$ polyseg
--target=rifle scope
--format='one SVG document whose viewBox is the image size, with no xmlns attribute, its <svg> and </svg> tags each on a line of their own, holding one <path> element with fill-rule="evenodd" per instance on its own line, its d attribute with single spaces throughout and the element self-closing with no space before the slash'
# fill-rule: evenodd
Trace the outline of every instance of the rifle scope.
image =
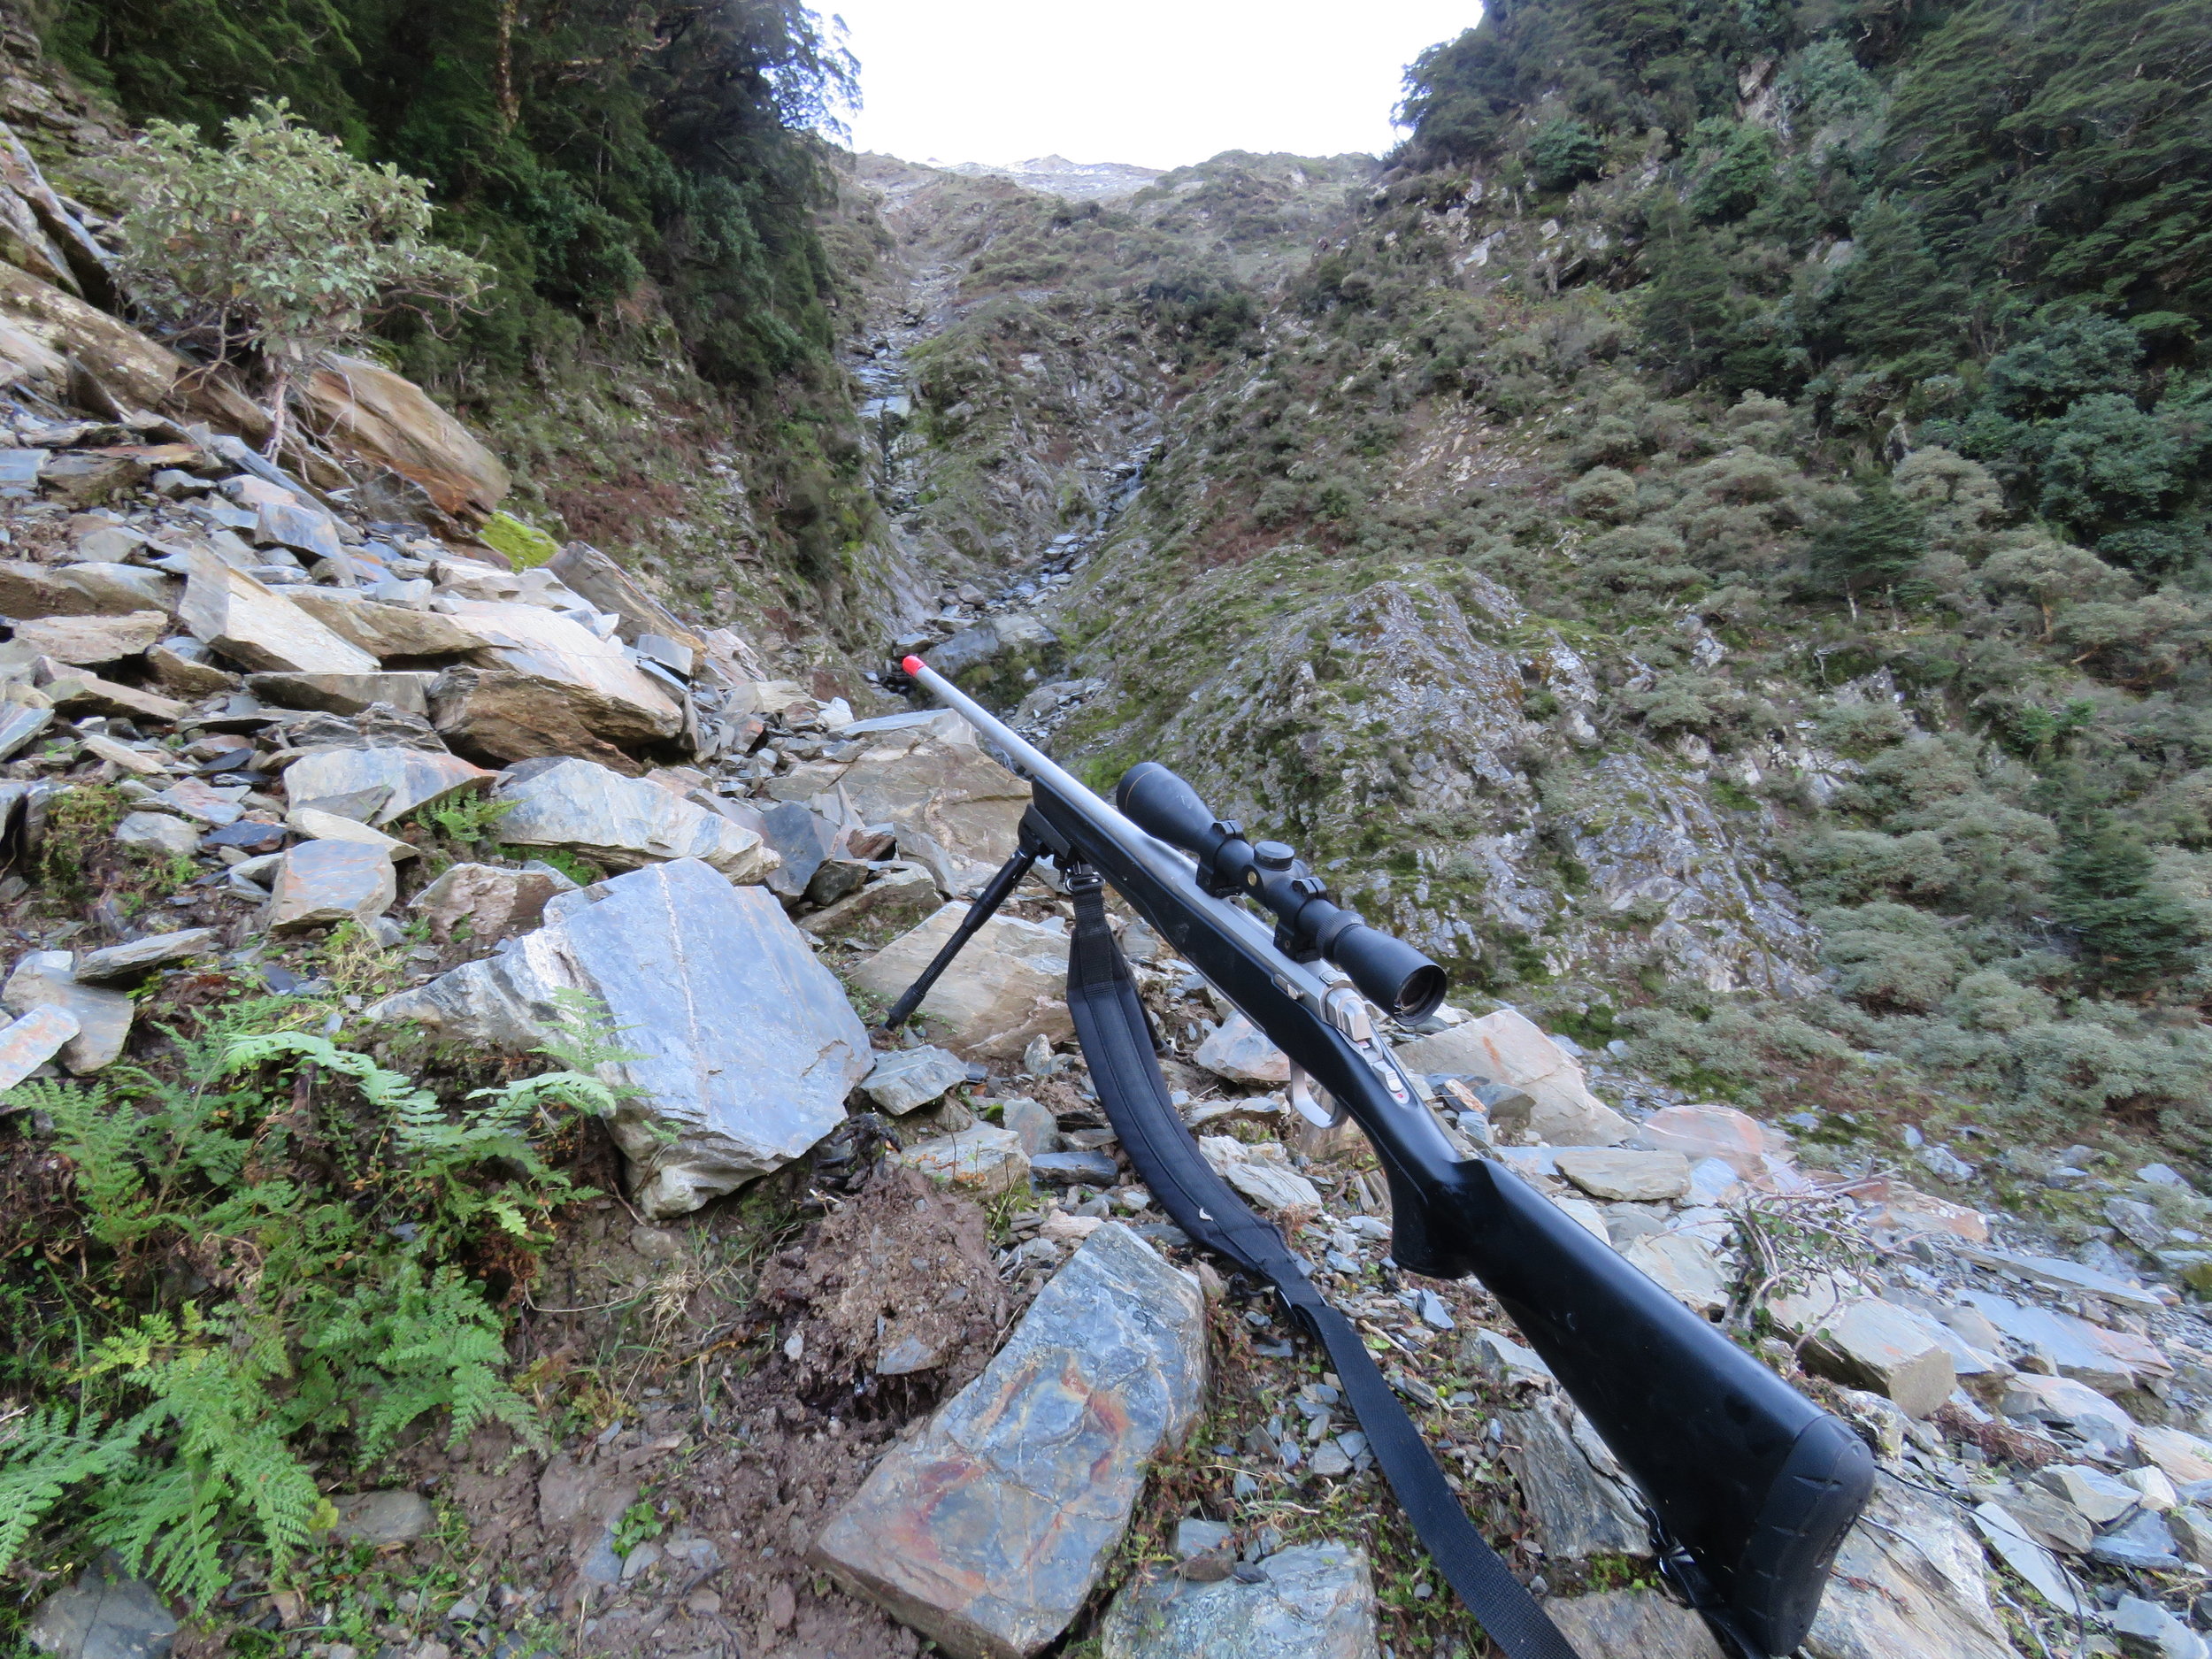
<svg viewBox="0 0 2212 1659">
<path fill-rule="evenodd" d="M 1187 782 L 1159 763 L 1142 762 L 1127 771 L 1116 787 L 1115 800 L 1121 811 L 1145 832 L 1194 856 L 1201 887 L 1214 897 L 1241 896 L 1261 904 L 1277 918 L 1277 946 L 1299 962 L 1325 958 L 1343 972 L 1366 997 L 1402 1020 L 1419 1021 L 1435 1010 L 1448 988 L 1443 971 L 1405 942 L 1368 926 L 1357 913 L 1330 900 L 1325 884 L 1283 842 L 1248 841 L 1236 822 L 1219 820 Z"/>
</svg>

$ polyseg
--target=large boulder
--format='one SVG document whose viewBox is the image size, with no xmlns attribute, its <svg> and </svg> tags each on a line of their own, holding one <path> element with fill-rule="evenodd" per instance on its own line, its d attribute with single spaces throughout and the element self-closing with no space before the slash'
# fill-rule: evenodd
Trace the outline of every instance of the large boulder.
<svg viewBox="0 0 2212 1659">
<path fill-rule="evenodd" d="M 1410 1071 L 1428 1074 L 1473 1075 L 1520 1090 L 1532 1104 L 1519 1110 L 1502 1102 L 1492 1114 L 1501 1127 L 1528 1130 L 1546 1144 L 1559 1146 L 1614 1146 L 1629 1137 L 1633 1125 L 1588 1091 L 1580 1066 L 1529 1019 L 1514 1010 L 1506 1009 L 1400 1047 L 1396 1056 Z"/>
<path fill-rule="evenodd" d="M 1069 936 L 1057 927 L 1000 915 L 983 925 L 919 1006 L 931 1037 L 966 1057 L 1013 1059 L 1040 1033 L 1056 1042 L 1073 1035 L 1073 1025 L 1064 999 Z M 889 1003 L 896 1000 L 920 974 L 965 918 L 969 906 L 949 902 L 921 924 L 861 963 L 850 974 L 855 987 Z"/>
<path fill-rule="evenodd" d="M 539 683 L 533 695 L 545 700 L 559 697 L 564 706 L 558 718 L 613 744 L 641 744 L 672 737 L 682 728 L 683 712 L 665 691 L 628 659 L 618 641 L 602 638 L 572 619 L 535 604 L 442 597 L 438 603 L 458 627 L 478 639 L 485 660 Z M 496 725 L 487 712 L 475 717 L 488 739 L 496 735 Z M 511 709 L 505 712 L 519 729 L 527 726 Z M 434 703 L 448 695 L 434 692 Z M 552 752 L 533 748 L 526 754 Z"/>
<path fill-rule="evenodd" d="M 42 1010 L 56 1010 L 73 1021 L 78 1030 L 60 1045 L 58 1057 L 73 1074 L 84 1075 L 104 1068 L 120 1056 L 131 1028 L 135 1005 L 127 993 L 81 983 L 74 978 L 72 952 L 30 952 L 20 960 L 0 989 L 0 1004 L 12 1015 L 26 1018 Z"/>
<path fill-rule="evenodd" d="M 844 1097 L 872 1065 L 865 1031 L 839 987 L 772 895 L 758 887 L 737 887 L 706 863 L 687 857 L 551 898 L 541 928 L 418 989 L 388 999 L 371 1011 L 380 1019 L 413 1019 L 440 1035 L 524 1056 L 561 1033 L 565 1005 L 588 997 L 603 1006 L 629 1059 L 607 1063 L 601 1075 L 634 1091 L 612 1119 L 613 1135 L 630 1160 L 635 1204 L 651 1217 L 681 1215 L 798 1157 L 844 1119 Z"/>
<path fill-rule="evenodd" d="M 1202 1409 L 1206 1382 L 1206 1320 L 1200 1288 L 1118 1223 L 1096 1229 L 1047 1285 L 985 1372 L 940 1410 L 920 1434 L 891 1450 L 818 1539 L 813 1558 L 848 1590 L 872 1599 L 960 1659 L 1025 1659 L 1057 1638 L 1080 1609 L 1119 1544 L 1154 1454 L 1181 1440 Z"/>
<path fill-rule="evenodd" d="M 902 845 L 922 835 L 955 857 L 993 866 L 1002 864 L 1016 850 L 1018 823 L 1030 801 L 1029 787 L 973 745 L 930 739 L 909 743 L 892 738 L 874 742 L 834 780 L 852 810 L 863 823 L 896 825 Z"/>
<path fill-rule="evenodd" d="M 735 882 L 757 882 L 777 867 L 777 857 L 759 835 L 649 780 L 626 778 L 588 760 L 570 758 L 500 786 L 495 796 L 511 806 L 499 824 L 500 840 L 517 846 L 549 847 L 572 851 L 620 871 L 672 859 L 702 859 Z"/>
<path fill-rule="evenodd" d="M 491 512 L 511 488 L 508 472 L 495 457 L 415 383 L 372 362 L 333 353 L 325 355 L 302 389 L 318 434 L 342 451 L 382 466 L 421 487 L 441 511 L 456 518 L 480 518 Z"/>
<path fill-rule="evenodd" d="M 298 586 L 287 588 L 283 595 L 359 649 L 380 658 L 418 659 L 465 657 L 483 649 L 478 637 L 440 613 L 386 603 L 359 596 L 357 590 Z"/>
</svg>

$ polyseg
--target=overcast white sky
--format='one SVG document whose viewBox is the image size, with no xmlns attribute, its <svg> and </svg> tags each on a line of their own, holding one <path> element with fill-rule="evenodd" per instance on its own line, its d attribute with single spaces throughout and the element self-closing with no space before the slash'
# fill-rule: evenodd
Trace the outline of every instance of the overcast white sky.
<svg viewBox="0 0 2212 1659">
<path fill-rule="evenodd" d="M 860 64 L 864 106 L 851 120 L 855 146 L 915 160 L 1010 162 L 1056 153 L 1074 161 L 1128 163 L 1165 168 L 1192 164 L 1231 148 L 1319 155 L 1386 150 L 1400 136 L 1389 124 L 1405 65 L 1424 49 L 1479 21 L 1479 0 L 1125 0 L 1080 5 L 1046 0 L 813 0 L 820 12 L 842 17 Z"/>
</svg>

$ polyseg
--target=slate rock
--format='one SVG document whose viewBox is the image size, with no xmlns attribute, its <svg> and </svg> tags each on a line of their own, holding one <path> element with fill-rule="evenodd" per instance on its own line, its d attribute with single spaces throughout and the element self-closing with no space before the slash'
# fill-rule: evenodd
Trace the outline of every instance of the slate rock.
<svg viewBox="0 0 2212 1659">
<path fill-rule="evenodd" d="M 763 836 L 782 862 L 769 876 L 765 884 L 781 898 L 793 902 L 805 895 L 815 874 L 829 858 L 836 841 L 836 826 L 803 803 L 779 802 L 761 810 Z"/>
<path fill-rule="evenodd" d="M 1504 1426 L 1503 1455 L 1519 1484 L 1547 1558 L 1579 1562 L 1601 1554 L 1650 1557 L 1649 1527 L 1641 1520 L 1628 1488 L 1609 1473 L 1601 1471 L 1580 1442 L 1590 1438 L 1587 1427 L 1579 1440 L 1571 1425 L 1571 1408 L 1548 1401 L 1501 1414 Z"/>
<path fill-rule="evenodd" d="M 940 1099 L 950 1089 L 967 1081 L 967 1064 L 948 1050 L 926 1046 L 889 1051 L 877 1056 L 872 1068 L 858 1085 L 859 1092 L 876 1108 L 899 1117 Z"/>
<path fill-rule="evenodd" d="M 2154 1646 L 2161 1659 L 2206 1659 L 2207 1642 L 2164 1606 L 2141 1597 L 2122 1594 L 2109 1616 L 2109 1627 L 2116 1633 Z"/>
<path fill-rule="evenodd" d="M 860 823 L 895 825 L 902 849 L 925 840 L 956 859 L 995 867 L 1004 863 L 1017 845 L 1018 822 L 1031 798 L 1027 784 L 982 753 L 963 725 L 964 743 L 895 733 L 878 741 L 832 780 Z"/>
<path fill-rule="evenodd" d="M 1543 1607 L 1578 1654 L 1592 1659 L 1727 1659 L 1704 1619 L 1657 1589 L 1628 1589 L 1548 1600 Z"/>
<path fill-rule="evenodd" d="M 470 941 L 489 944 L 538 926 L 546 905 L 557 894 L 576 890 L 578 884 L 549 865 L 535 863 L 520 869 L 470 863 L 452 865 L 410 902 L 410 909 L 426 919 L 431 937 L 442 945 L 459 933 Z"/>
<path fill-rule="evenodd" d="M 520 729 L 527 721 L 558 707 L 558 718 L 611 744 L 639 744 L 672 737 L 682 728 L 683 713 L 671 695 L 629 659 L 618 641 L 602 639 L 589 629 L 539 605 L 441 597 L 439 603 L 460 629 L 476 636 L 487 664 L 526 678 L 531 707 L 510 706 L 503 714 Z M 480 685 L 473 695 L 495 695 L 504 704 L 523 695 Z M 434 691 L 434 704 L 461 693 Z M 569 752 L 533 748 L 527 753 Z M 495 722 L 483 719 L 488 737 Z"/>
<path fill-rule="evenodd" d="M 2182 1505 L 2166 1517 L 2178 1553 L 2188 1562 L 2199 1567 L 2212 1567 L 2212 1511 L 2195 1505 Z M 4 1045 L 4 1034 L 0 1033 L 0 1045 Z"/>
<path fill-rule="evenodd" d="M 1562 1149 L 1555 1165 L 1560 1173 L 1586 1192 L 1602 1199 L 1644 1202 L 1678 1199 L 1687 1192 L 1690 1165 L 1681 1154 L 1670 1151 L 1642 1151 L 1614 1148 L 1577 1147 Z"/>
<path fill-rule="evenodd" d="M 1033 1161 L 1038 1156 L 1060 1150 L 1061 1138 L 1055 1113 L 1033 1099 L 1016 1097 L 1002 1102 L 1001 1123 L 1021 1141 L 1025 1151 Z"/>
<path fill-rule="evenodd" d="M 268 926 L 274 933 L 353 920 L 364 923 L 385 912 L 397 898 L 397 884 L 391 857 L 384 849 L 345 839 L 303 841 L 283 852 L 273 887 Z"/>
<path fill-rule="evenodd" d="M 1002 915 L 993 918 L 973 936 L 919 1007 L 931 1037 L 965 1057 L 1013 1059 L 1040 1033 L 1056 1042 L 1071 1037 L 1074 1026 L 1064 1001 L 1069 939 L 1063 929 Z M 851 970 L 854 986 L 887 1002 L 896 1000 L 919 975 L 968 914 L 965 903 L 947 903 L 924 922 Z"/>
<path fill-rule="evenodd" d="M 248 790 L 239 786 L 214 787 L 196 778 L 185 778 L 146 799 L 149 805 L 162 807 L 215 828 L 236 822 L 243 814 L 242 798 Z"/>
<path fill-rule="evenodd" d="M 701 859 L 734 882 L 759 881 L 775 869 L 774 856 L 757 834 L 649 780 L 626 778 L 588 760 L 569 759 L 498 787 L 495 798 L 512 804 L 497 828 L 501 841 L 518 846 L 548 846 L 571 850 L 621 871 L 662 860 Z"/>
<path fill-rule="evenodd" d="M 611 1120 L 614 1137 L 630 1159 L 637 1209 L 654 1219 L 686 1213 L 802 1155 L 844 1119 L 844 1098 L 872 1064 L 865 1032 L 835 979 L 764 889 L 736 887 L 704 862 L 687 858 L 654 865 L 549 900 L 540 929 L 505 942 L 496 953 L 373 1007 L 376 1018 L 413 1018 L 440 1035 L 526 1055 L 561 1031 L 557 990 L 597 997 L 634 1060 L 609 1063 L 602 1075 L 641 1091 Z"/>
<path fill-rule="evenodd" d="M 404 672 L 354 673 L 276 672 L 249 674 L 245 687 L 263 702 L 281 708 L 326 711 L 343 715 L 357 714 L 376 703 L 385 703 L 412 715 L 426 715 L 428 709 L 427 687 L 435 676 L 426 672 Z"/>
<path fill-rule="evenodd" d="M 60 1006 L 39 1007 L 0 1028 L 0 1091 L 12 1088 L 58 1055 L 63 1047 L 79 1033 L 80 1026 L 74 1015 Z"/>
<path fill-rule="evenodd" d="M 171 1652 L 179 1625 L 155 1586 L 144 1580 L 110 1576 L 99 1563 L 86 1569 L 73 1586 L 52 1594 L 38 1609 L 26 1633 L 32 1647 L 58 1659 L 160 1659 Z"/>
<path fill-rule="evenodd" d="M 1375 1659 L 1379 1653 L 1376 1601 L 1369 1564 L 1362 1550 L 1328 1541 L 1279 1550 L 1258 1563 L 1258 1573 L 1249 1581 L 1230 1577 L 1206 1583 L 1157 1570 L 1141 1572 L 1121 1591 L 1105 1615 L 1100 1632 L 1103 1659 Z"/>
<path fill-rule="evenodd" d="M 1666 1107 L 1644 1121 L 1636 1130 L 1636 1141 L 1655 1149 L 1679 1153 L 1694 1165 L 1709 1157 L 1724 1160 L 1740 1177 L 1753 1178 L 1763 1172 L 1763 1156 L 1769 1148 L 1767 1133 L 1759 1121 L 1739 1110 L 1723 1106 L 1701 1104 Z"/>
<path fill-rule="evenodd" d="M 1202 1042 L 1192 1056 L 1194 1064 L 1221 1078 L 1233 1081 L 1281 1087 L 1289 1081 L 1289 1058 L 1240 1013 L 1234 1012 Z"/>
<path fill-rule="evenodd" d="M 872 1600 L 960 1659 L 1032 1655 L 1060 1635 L 1081 1608 L 1120 1543 L 1154 1453 L 1179 1442 L 1202 1410 L 1206 1383 L 1205 1305 L 1198 1287 L 1122 1225 L 1110 1222 L 1095 1230 L 1045 1286 L 986 1371 L 937 1413 L 920 1434 L 891 1450 L 823 1531 L 812 1558 L 848 1590 Z"/>
<path fill-rule="evenodd" d="M 2043 1546 L 2073 1555 L 2086 1553 L 2093 1536 L 2092 1521 L 2079 1508 L 2055 1492 L 2028 1487 L 1993 1501 L 2024 1531 Z"/>
<path fill-rule="evenodd" d="M 2177 1543 L 2163 1515 L 2144 1509 L 2093 1540 L 2089 1554 L 2092 1560 L 2112 1565 L 2144 1570 L 2172 1570 L 2183 1566 Z"/>
<path fill-rule="evenodd" d="M 1112 1186 L 1119 1178 L 1119 1166 L 1113 1156 L 1098 1150 L 1047 1151 L 1030 1156 L 1031 1172 L 1037 1179 L 1057 1185 Z"/>
<path fill-rule="evenodd" d="M 246 854 L 256 856 L 278 851 L 285 843 L 288 833 L 283 825 L 262 819 L 243 818 L 233 823 L 210 831 L 199 840 L 204 848 L 230 847 Z"/>
<path fill-rule="evenodd" d="M 1814 1659 L 2015 1659 L 2015 1652 L 1991 1606 L 1980 1545 L 1948 1502 L 1913 1491 L 1887 1475 L 1878 1475 L 1868 1509 L 1843 1540 L 1802 1651 Z"/>
<path fill-rule="evenodd" d="M 286 548 L 314 558 L 340 558 L 343 551 L 335 526 L 326 513 L 295 501 L 264 501 L 258 504 L 254 539 L 259 546 Z"/>
<path fill-rule="evenodd" d="M 146 664 L 163 689 L 182 698 L 196 699 L 239 688 L 243 684 L 241 677 L 214 664 L 204 644 L 186 636 L 175 636 L 155 643 L 146 653 Z"/>
<path fill-rule="evenodd" d="M 940 893 L 931 874 L 916 864 L 899 864 L 885 870 L 865 886 L 832 905 L 802 918 L 798 925 L 811 935 L 832 941 L 883 940 L 912 928 L 939 909 Z"/>
<path fill-rule="evenodd" d="M 2145 1425 L 2136 1428 L 2134 1439 L 2135 1448 L 2179 1486 L 2212 1479 L 2212 1442 L 2170 1425 Z"/>
<path fill-rule="evenodd" d="M 949 1135 L 921 1141 L 892 1155 L 892 1161 L 975 1196 L 989 1196 L 1026 1189 L 1032 1165 L 1018 1136 L 996 1125 L 979 1124 Z"/>
<path fill-rule="evenodd" d="M 1985 1502 L 1975 1507 L 1975 1525 L 1993 1553 L 2031 1586 L 2047 1605 L 2070 1617 L 2078 1617 L 2087 1610 L 2079 1587 L 2055 1557 L 2020 1524 L 2009 1509 L 1997 1503 Z"/>
<path fill-rule="evenodd" d="M 119 820 L 113 833 L 118 845 L 144 850 L 167 857 L 190 857 L 202 846 L 202 832 L 191 823 L 166 812 L 140 811 L 129 812 Z"/>
<path fill-rule="evenodd" d="M 1729 1284 L 1714 1248 L 1702 1239 L 1686 1233 L 1674 1232 L 1638 1239 L 1622 1252 L 1623 1256 L 1692 1310 L 1707 1315 L 1725 1310 L 1729 1298 Z"/>
<path fill-rule="evenodd" d="M 1848 1304 L 1822 1325 L 1817 1337 L 1804 1349 L 1808 1364 L 1835 1379 L 1885 1396 L 1913 1417 L 1927 1417 L 1949 1397 L 1957 1382 L 1950 1352 L 1925 1322 L 1907 1310 L 1877 1298 L 1864 1298 Z"/>
<path fill-rule="evenodd" d="M 154 603 L 153 608 L 173 611 L 182 584 L 157 572 L 133 570 L 119 577 L 117 572 L 129 569 L 97 562 L 55 568 L 26 561 L 0 561 L 0 614 L 20 617 L 119 615 L 148 608 L 148 590 L 168 595 L 168 603 Z"/>
<path fill-rule="evenodd" d="M 441 672 L 426 688 L 430 717 L 442 737 L 455 750 L 489 764 L 503 765 L 546 757 L 586 758 L 628 773 L 638 769 L 622 744 L 657 741 L 656 737 L 628 735 L 618 740 L 601 735 L 604 728 L 625 731 L 630 724 L 608 714 L 603 700 L 587 687 L 516 670 L 457 665 Z"/>
<path fill-rule="evenodd" d="M 2006 1380 L 2000 1405 L 2007 1416 L 2029 1417 L 2069 1427 L 2098 1451 L 2116 1457 L 2128 1450 L 2134 1440 L 2135 1425 L 2126 1411 L 2086 1385 L 2063 1378 L 2020 1373 Z"/>
<path fill-rule="evenodd" d="M 457 757 L 412 747 L 329 747 L 313 749 L 292 762 L 282 780 L 289 805 L 334 812 L 380 826 L 455 794 L 484 788 L 494 776 Z"/>
<path fill-rule="evenodd" d="M 2104 1348 L 2098 1328 L 2075 1317 L 1975 1289 L 1962 1290 L 1959 1302 L 1985 1317 L 2017 1356 L 2032 1358 L 2058 1375 L 2083 1382 L 2109 1395 L 2135 1386 L 2135 1371 Z"/>
<path fill-rule="evenodd" d="M 87 670 L 73 669 L 42 657 L 42 672 L 40 687 L 57 710 L 70 714 L 93 713 L 173 725 L 191 714 L 190 706 L 173 699 L 106 680 Z"/>
<path fill-rule="evenodd" d="M 435 1521 L 434 1512 L 429 1501 L 412 1489 L 390 1489 L 356 1494 L 335 1501 L 339 1517 L 334 1534 L 340 1541 L 366 1543 L 380 1548 L 400 1545 L 426 1534 Z"/>
<path fill-rule="evenodd" d="M 80 1030 L 61 1046 L 58 1057 L 68 1071 L 80 1076 L 100 1071 L 119 1057 L 128 1036 L 135 1006 L 128 994 L 77 982 L 73 975 L 72 952 L 28 952 L 18 964 L 0 989 L 0 1005 L 19 1018 L 45 1008 L 58 1009 L 75 1020 Z"/>
<path fill-rule="evenodd" d="M 50 727 L 55 716 L 50 707 L 30 707 L 17 702 L 0 703 L 0 761 L 14 756 Z"/>
<path fill-rule="evenodd" d="M 1396 1056 L 1413 1072 L 1479 1076 L 1519 1090 L 1531 1102 L 1525 1117 L 1504 1101 L 1490 1107 L 1492 1118 L 1500 1127 L 1532 1132 L 1545 1143 L 1555 1146 L 1614 1146 L 1629 1138 L 1634 1125 L 1589 1093 L 1581 1067 L 1526 1017 L 1509 1008 L 1399 1047 Z"/>
<path fill-rule="evenodd" d="M 432 659 L 470 656 L 482 648 L 479 638 L 441 614 L 357 596 L 341 589 L 296 588 L 287 590 L 285 596 L 349 642 L 377 658 Z"/>
<path fill-rule="evenodd" d="M 55 617 L 16 622 L 12 642 L 25 650 L 74 665 L 103 665 L 142 654 L 170 629 L 170 618 L 163 611 L 149 609 L 116 616 Z"/>
<path fill-rule="evenodd" d="M 1199 1148 L 1210 1166 L 1240 1193 L 1263 1210 L 1320 1210 L 1323 1202 L 1317 1187 L 1291 1164 L 1286 1149 L 1278 1143 L 1248 1144 L 1230 1136 L 1199 1136 Z"/>
<path fill-rule="evenodd" d="M 370 675 L 379 671 L 378 661 L 255 579 L 227 565 L 211 553 L 195 552 L 188 557 L 190 572 L 178 618 L 188 633 L 247 670 Z"/>
<path fill-rule="evenodd" d="M 75 960 L 74 979 L 81 984 L 101 984 L 129 979 L 216 948 L 220 932 L 207 926 L 149 935 L 142 939 L 88 952 Z"/>
<path fill-rule="evenodd" d="M 286 827 L 303 840 L 324 840 L 344 841 L 376 848 L 396 864 L 419 856 L 419 849 L 410 842 L 387 834 L 351 818 L 311 808 L 295 808 L 286 815 Z"/>
</svg>

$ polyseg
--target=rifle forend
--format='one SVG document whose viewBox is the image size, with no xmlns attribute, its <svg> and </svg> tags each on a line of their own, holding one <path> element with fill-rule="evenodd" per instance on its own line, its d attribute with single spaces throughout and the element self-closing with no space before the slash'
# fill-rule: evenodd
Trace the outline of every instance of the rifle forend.
<svg viewBox="0 0 2212 1659">
<path fill-rule="evenodd" d="M 1394 1259 L 1406 1271 L 1443 1278 L 1477 1277 L 1489 1288 L 1633 1478 L 1666 1540 L 1683 1548 L 1740 1641 L 1762 1655 L 1790 1654 L 1812 1624 L 1833 1554 L 1871 1491 L 1874 1464 L 1864 1442 L 1571 1218 L 1500 1161 L 1462 1158 L 1344 980 L 1348 976 L 1385 1006 L 1430 1009 L 1442 994 L 1442 973 L 1409 948 L 1345 917 L 1315 893 L 1254 889 L 1240 860 L 1262 856 L 1165 768 L 1138 766 L 1122 782 L 1126 813 L 1111 806 L 914 657 L 905 669 L 1031 779 L 1033 793 L 1015 865 L 1041 854 L 1094 869 L 1179 953 L 1355 1118 L 1373 1145 L 1391 1194 Z M 1257 897 L 1278 918 L 1274 933 L 1225 893 Z M 1333 926 L 1342 972 L 1318 946 L 1322 923 Z M 1404 955 L 1341 948 L 1363 934 L 1383 941 Z M 1286 848 L 1285 884 L 1299 878 Z"/>
</svg>

